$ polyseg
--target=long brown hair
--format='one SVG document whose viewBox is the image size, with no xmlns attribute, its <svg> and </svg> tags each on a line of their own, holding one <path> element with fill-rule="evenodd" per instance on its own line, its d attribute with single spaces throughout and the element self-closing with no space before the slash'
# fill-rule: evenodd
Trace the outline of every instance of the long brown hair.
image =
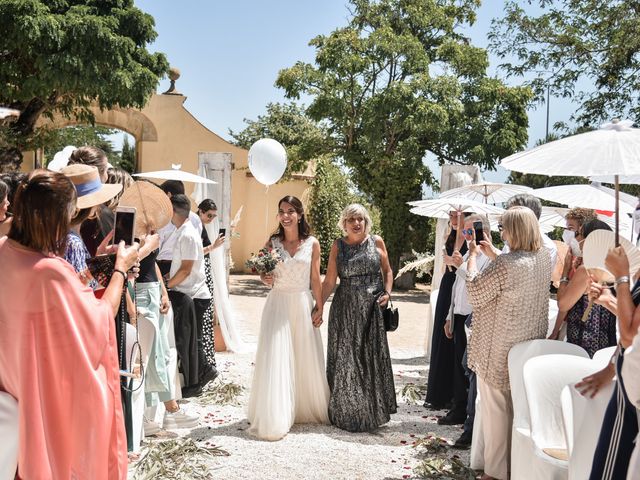
<svg viewBox="0 0 640 480">
<path fill-rule="evenodd" d="M 303 240 L 307 239 L 311 234 L 311 226 L 307 223 L 302 202 L 295 196 L 288 195 L 279 200 L 278 205 L 278 209 L 284 203 L 288 203 L 293 206 L 300 217 L 300 220 L 298 224 L 298 230 L 299 238 Z M 277 229 L 271 236 L 271 238 L 277 237 L 281 240 L 284 240 L 285 234 L 284 229 L 280 223 Z"/>
<path fill-rule="evenodd" d="M 71 181 L 63 174 L 42 169 L 34 171 L 18 185 L 16 194 L 14 210 L 14 218 L 9 232 L 8 237 L 24 246 L 41 252 L 45 254 L 63 255 L 66 248 L 66 236 L 69 230 L 71 216 L 75 210 L 76 198 L 76 190 Z"/>
</svg>

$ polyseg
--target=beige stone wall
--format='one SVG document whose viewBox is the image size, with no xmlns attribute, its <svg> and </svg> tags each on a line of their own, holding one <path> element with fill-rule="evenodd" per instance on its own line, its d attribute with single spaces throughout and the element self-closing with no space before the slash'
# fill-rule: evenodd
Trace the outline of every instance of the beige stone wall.
<svg viewBox="0 0 640 480">
<path fill-rule="evenodd" d="M 248 151 L 231 144 L 202 125 L 183 105 L 187 97 L 180 95 L 153 95 L 145 108 L 140 111 L 130 109 L 103 111 L 95 108 L 96 123 L 126 131 L 135 137 L 139 172 L 171 169 L 172 164 L 181 164 L 183 170 L 193 173 L 198 173 L 198 152 L 222 152 L 231 154 L 234 167 L 231 178 L 231 216 L 235 215 L 240 206 L 244 206 L 242 218 L 237 231 L 241 237 L 232 239 L 231 252 L 236 270 L 243 270 L 246 259 L 263 245 L 269 234 L 276 226 L 277 200 L 286 195 L 294 195 L 302 198 L 304 192 L 309 186 L 309 177 L 271 186 L 268 190 L 247 173 Z M 76 123 L 66 119 L 58 118 L 53 123 L 57 128 Z M 25 152 L 25 165 L 33 169 L 33 154 Z M 194 184 L 186 183 L 188 196 L 193 192 Z"/>
</svg>

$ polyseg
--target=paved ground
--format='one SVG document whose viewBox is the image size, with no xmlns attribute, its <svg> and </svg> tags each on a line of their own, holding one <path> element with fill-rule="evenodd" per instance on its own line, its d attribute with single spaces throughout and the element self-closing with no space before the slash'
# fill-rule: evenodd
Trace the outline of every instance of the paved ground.
<svg viewBox="0 0 640 480">
<path fill-rule="evenodd" d="M 453 442 L 462 431 L 457 427 L 443 427 L 436 424 L 437 416 L 445 412 L 429 412 L 420 404 L 409 404 L 398 394 L 399 410 L 389 423 L 374 433 L 352 434 L 330 426 L 296 425 L 283 440 L 276 442 L 258 441 L 248 436 L 245 413 L 252 371 L 253 354 L 218 353 L 217 360 L 225 382 L 232 381 L 246 387 L 239 399 L 239 405 L 202 405 L 195 400 L 184 405 L 185 410 L 201 413 L 203 425 L 191 431 L 178 432 L 184 436 L 189 436 L 205 445 L 217 445 L 231 453 L 229 457 L 218 457 L 210 463 L 211 478 L 230 479 L 391 479 L 414 478 L 418 474 L 415 469 L 423 458 L 412 444 L 431 433 Z M 388 335 L 397 389 L 409 383 L 423 386 L 426 382 L 427 361 L 425 357 L 426 335 L 425 319 L 429 312 L 427 289 L 423 287 L 416 290 L 395 293 L 394 301 L 400 312 L 400 328 Z M 239 315 L 242 330 L 247 341 L 256 344 L 262 307 L 268 292 L 256 276 L 232 275 L 230 280 L 231 300 Z M 449 449 L 445 455 L 458 454 L 466 465 L 469 453 Z M 326 320 L 321 330 L 326 343 Z"/>
</svg>

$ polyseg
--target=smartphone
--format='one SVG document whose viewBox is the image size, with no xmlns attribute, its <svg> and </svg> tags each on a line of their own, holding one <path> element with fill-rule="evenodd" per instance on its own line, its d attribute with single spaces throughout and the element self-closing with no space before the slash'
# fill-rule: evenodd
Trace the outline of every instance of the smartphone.
<svg viewBox="0 0 640 480">
<path fill-rule="evenodd" d="M 478 221 L 477 221 L 473 223 L 473 227 L 475 231 L 475 240 L 476 244 L 480 244 L 480 241 L 484 240 L 484 235 L 483 226 L 482 222 Z"/>
<path fill-rule="evenodd" d="M 123 240 L 127 246 L 133 245 L 134 239 L 134 230 L 136 214 L 136 208 L 132 207 L 117 207 L 116 209 L 114 222 L 115 226 L 115 230 L 113 238 L 113 242 L 116 246 Z"/>
<path fill-rule="evenodd" d="M 219 231 L 219 236 L 226 236 L 226 228 L 220 228 Z"/>
</svg>

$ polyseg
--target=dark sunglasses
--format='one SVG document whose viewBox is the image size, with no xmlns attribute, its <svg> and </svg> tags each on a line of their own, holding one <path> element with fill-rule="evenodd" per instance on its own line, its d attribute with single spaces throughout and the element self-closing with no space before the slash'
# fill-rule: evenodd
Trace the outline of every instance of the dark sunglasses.
<svg viewBox="0 0 640 480">
<path fill-rule="evenodd" d="M 214 213 L 207 213 L 206 216 L 207 218 L 212 219 L 216 217 L 218 215 Z"/>
<path fill-rule="evenodd" d="M 474 231 L 474 229 L 470 228 L 466 229 L 463 229 L 462 232 L 465 236 L 466 235 L 472 236 Z"/>
</svg>

